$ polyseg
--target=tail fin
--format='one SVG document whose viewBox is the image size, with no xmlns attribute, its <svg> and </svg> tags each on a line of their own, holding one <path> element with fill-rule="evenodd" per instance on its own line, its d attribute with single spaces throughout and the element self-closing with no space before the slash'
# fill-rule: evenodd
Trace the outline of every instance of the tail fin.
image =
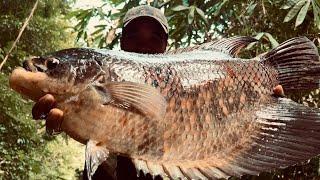
<svg viewBox="0 0 320 180">
<path fill-rule="evenodd" d="M 320 87 L 320 63 L 319 54 L 317 49 L 313 42 L 305 37 L 296 37 L 288 40 L 284 42 L 277 47 L 261 57 L 263 63 L 270 65 L 277 69 L 279 74 L 278 78 L 279 82 L 283 87 L 285 92 L 297 92 L 303 90 L 312 90 Z"/>
<path fill-rule="evenodd" d="M 217 168 L 231 176 L 240 176 L 244 174 L 258 175 L 262 172 L 269 172 L 278 168 L 283 168 L 300 163 L 304 163 L 308 160 L 320 154 L 320 110 L 317 108 L 311 108 L 297 103 L 289 99 L 283 98 L 279 98 L 275 102 L 261 108 L 256 114 L 257 122 L 261 126 L 257 130 L 258 134 L 251 135 L 253 141 L 250 145 L 251 147 L 233 156 L 232 154 L 228 156 L 230 161 L 223 166 Z"/>
<path fill-rule="evenodd" d="M 154 176 L 158 175 L 172 179 L 204 179 L 214 179 L 227 178 L 231 176 L 235 176 L 239 177 L 245 174 L 258 175 L 263 172 L 269 172 L 279 168 L 283 168 L 300 163 L 302 163 L 320 154 L 320 109 L 316 108 L 311 108 L 297 103 L 289 99 L 283 98 L 279 98 L 267 106 L 263 106 L 255 114 L 255 121 L 258 125 L 254 132 L 248 135 L 252 139 L 240 145 L 233 146 L 233 150 L 224 149 L 217 152 L 217 158 L 212 159 L 208 158 L 207 161 L 202 161 L 192 164 L 188 160 L 185 164 L 180 162 L 176 163 L 156 162 L 151 161 L 134 159 L 134 163 L 139 172 L 141 169 L 143 173 L 149 173 Z"/>
</svg>

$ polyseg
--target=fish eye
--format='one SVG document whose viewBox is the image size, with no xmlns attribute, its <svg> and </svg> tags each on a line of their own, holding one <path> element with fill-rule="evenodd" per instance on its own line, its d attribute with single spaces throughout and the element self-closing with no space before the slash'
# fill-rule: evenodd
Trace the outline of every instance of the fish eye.
<svg viewBox="0 0 320 180">
<path fill-rule="evenodd" d="M 48 69 L 53 69 L 59 64 L 59 60 L 58 60 L 54 58 L 50 59 L 48 59 L 46 63 Z"/>
</svg>

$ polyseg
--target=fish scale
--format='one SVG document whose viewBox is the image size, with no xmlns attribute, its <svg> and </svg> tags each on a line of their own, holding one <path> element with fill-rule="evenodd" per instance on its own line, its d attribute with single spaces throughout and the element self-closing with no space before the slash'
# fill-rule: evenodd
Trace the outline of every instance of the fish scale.
<svg viewBox="0 0 320 180">
<path fill-rule="evenodd" d="M 63 111 L 62 129 L 70 136 L 80 142 L 87 144 L 86 157 L 89 179 L 99 164 L 108 159 L 110 154 L 119 154 L 131 158 L 138 171 L 149 173 L 153 176 L 159 175 L 164 178 L 212 179 L 225 178 L 247 174 L 257 175 L 262 172 L 289 166 L 320 154 L 320 110 L 301 105 L 274 93 L 274 88 L 280 84 L 286 93 L 298 92 L 302 90 L 311 90 L 319 87 L 320 71 L 320 64 L 318 51 L 312 42 L 304 37 L 290 39 L 269 52 L 252 59 L 246 60 L 235 57 L 240 49 L 254 40 L 248 37 L 235 37 L 212 42 L 190 48 L 182 49 L 162 55 L 148 55 L 106 50 L 78 48 L 64 50 L 24 63 L 30 65 L 35 64 L 39 67 L 52 59 L 59 62 L 55 67 L 44 72 L 30 71 L 20 68 L 15 70 L 10 77 L 10 86 L 22 94 L 35 100 L 46 93 L 52 93 L 57 100 L 57 107 Z"/>
<path fill-rule="evenodd" d="M 237 129 L 238 125 L 226 133 L 223 128 L 213 128 L 216 127 L 224 127 L 229 114 L 238 112 L 245 108 L 250 108 L 255 105 L 262 103 L 266 103 L 272 99 L 266 97 L 272 93 L 272 89 L 277 83 L 274 73 L 270 75 L 265 71 L 256 71 L 260 68 L 266 70 L 266 67 L 262 67 L 263 65 L 257 61 L 244 61 L 241 63 L 233 61 L 223 60 L 213 63 L 211 61 L 201 61 L 201 67 L 207 71 L 201 71 L 203 76 L 211 76 L 212 66 L 217 67 L 215 73 L 220 74 L 224 78 L 216 78 L 218 80 L 199 86 L 188 80 L 198 76 L 199 71 L 194 66 L 199 67 L 199 62 L 187 62 L 179 63 L 153 65 L 149 67 L 145 64 L 134 63 L 123 69 L 114 66 L 117 72 L 115 75 L 125 80 L 129 78 L 120 75 L 125 74 L 130 66 L 130 71 L 134 70 L 139 71 L 144 68 L 144 73 L 136 72 L 134 79 L 141 79 L 140 75 L 146 79 L 143 81 L 159 89 L 162 94 L 167 94 L 165 97 L 169 103 L 165 117 L 162 121 L 164 124 L 164 134 L 169 134 L 169 136 L 164 135 L 166 138 L 163 146 L 170 149 L 161 157 L 152 157 L 158 159 L 170 160 L 166 156 L 179 160 L 188 159 L 194 160 L 208 158 L 216 151 L 215 146 L 202 146 L 206 142 L 211 143 L 214 136 L 209 137 L 202 135 L 204 129 L 206 134 L 215 134 L 219 137 L 241 136 L 245 131 L 231 131 Z M 226 100 L 233 94 L 239 94 L 240 96 L 234 98 L 234 102 L 230 103 Z M 222 150 L 225 143 L 221 140 L 215 143 Z M 206 125 L 203 121 L 205 116 L 210 120 L 207 125 L 208 129 L 202 128 Z M 259 80 L 260 86 L 256 86 L 257 77 L 264 77 L 262 82 Z M 202 98 L 203 93 L 207 93 L 212 99 L 206 99 Z M 181 76 L 185 82 L 190 82 L 192 83 L 182 85 L 181 80 Z M 178 72 L 179 66 L 186 68 Z M 201 152 L 193 155 L 192 152 Z M 164 88 L 159 86 L 164 83 Z M 207 106 L 202 102 L 207 101 Z M 232 112 L 232 106 L 236 107 Z M 183 150 L 189 147 L 188 151 Z M 235 82 L 234 86 L 230 82 Z M 145 151 L 143 148 L 139 151 Z M 120 64 L 121 68 L 124 65 Z M 106 71 L 113 71 L 109 69 Z M 204 111 L 208 114 L 203 113 Z M 188 103 L 189 109 L 187 107 Z"/>
</svg>

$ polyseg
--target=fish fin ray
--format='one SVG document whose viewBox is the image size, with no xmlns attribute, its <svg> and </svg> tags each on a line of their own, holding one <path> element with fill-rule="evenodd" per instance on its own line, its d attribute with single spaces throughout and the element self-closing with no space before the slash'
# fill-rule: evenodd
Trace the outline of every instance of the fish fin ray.
<svg viewBox="0 0 320 180">
<path fill-rule="evenodd" d="M 165 163 L 159 163 L 138 159 L 133 159 L 133 162 L 136 168 L 138 174 L 139 174 L 141 170 L 145 175 L 149 173 L 152 177 L 159 176 L 163 178 L 164 179 L 205 179 L 203 180 L 209 179 L 213 179 L 226 178 L 230 176 L 228 175 L 227 175 L 223 172 L 217 168 L 213 167 L 201 167 L 203 166 L 196 167 L 184 166 L 183 164 Z"/>
<path fill-rule="evenodd" d="M 193 46 L 194 47 L 181 48 L 167 52 L 167 53 L 164 54 L 176 54 L 185 52 L 189 52 L 197 50 L 208 50 L 221 52 L 226 54 L 232 57 L 236 57 L 239 51 L 246 46 L 253 42 L 257 41 L 255 38 L 243 36 L 239 37 L 223 38 L 219 40 L 216 40 L 199 45 Z"/>
<path fill-rule="evenodd" d="M 312 41 L 305 37 L 297 37 L 288 40 L 282 43 L 277 47 L 273 49 L 269 52 L 265 54 L 260 56 L 261 59 L 264 64 L 269 65 L 277 69 L 279 82 L 283 87 L 285 92 L 299 92 L 302 90 L 312 90 L 320 87 L 320 60 L 318 51 L 316 47 Z"/>
<path fill-rule="evenodd" d="M 225 38 L 215 41 L 206 43 L 202 45 L 200 45 L 200 49 L 207 50 L 211 50 L 220 51 L 231 56 L 232 57 L 237 57 L 238 54 L 240 50 L 248 45 L 253 42 L 255 42 L 258 40 L 256 39 L 251 37 L 245 36 L 241 36 L 237 37 Z"/>
<path fill-rule="evenodd" d="M 320 135 L 320 110 L 316 108 L 311 108 L 297 103 L 289 99 L 283 98 L 279 98 L 273 103 L 267 106 L 262 107 L 256 114 L 256 121 L 259 125 L 255 133 L 251 135 L 251 140 L 247 142 L 243 145 L 244 148 L 235 151 L 225 156 L 226 163 L 218 167 L 229 175 L 234 176 L 241 176 L 245 174 L 256 175 L 262 172 L 269 172 L 278 168 L 285 168 L 289 166 L 304 162 L 320 154 L 320 139 L 318 138 Z"/>
<path fill-rule="evenodd" d="M 164 117 L 166 110 L 166 100 L 157 89 L 149 85 L 131 82 L 124 81 L 122 82 L 110 82 L 105 85 L 107 91 L 111 94 L 111 98 L 118 100 L 118 101 L 126 103 L 138 110 L 143 114 L 157 119 L 161 119 Z"/>
<path fill-rule="evenodd" d="M 99 166 L 100 165 L 105 162 L 107 163 L 105 164 L 113 175 L 115 178 L 116 174 L 116 156 L 112 154 L 110 154 L 108 150 L 105 147 L 97 145 L 99 143 L 90 139 L 87 143 L 86 147 L 85 156 L 85 161 L 87 172 L 88 179 L 90 180 L 93 178 L 92 177 Z"/>
<path fill-rule="evenodd" d="M 162 164 L 151 162 L 139 159 L 133 159 L 133 162 L 136 168 L 137 172 L 137 173 L 140 177 L 140 171 L 142 171 L 145 175 L 149 173 L 152 177 L 159 176 L 161 176 L 163 178 L 168 178 L 168 176 Z"/>
<path fill-rule="evenodd" d="M 179 167 L 179 166 L 172 165 L 168 164 L 164 164 L 163 166 L 167 173 L 170 178 L 171 176 L 171 179 L 184 179 L 185 177 L 185 176 Z"/>
<path fill-rule="evenodd" d="M 194 162 L 193 164 L 180 162 L 176 164 L 172 162 L 168 163 L 164 162 L 160 165 L 163 169 L 162 173 L 155 171 L 152 172 L 148 161 L 143 161 L 144 166 L 140 166 L 144 173 L 154 173 L 154 175 L 164 175 L 174 179 L 180 178 L 195 179 L 214 179 L 227 178 L 231 176 L 235 176 L 239 177 L 246 174 L 254 175 L 258 175 L 262 172 L 270 172 L 279 168 L 285 168 L 289 166 L 304 162 L 320 154 L 320 123 L 320 110 L 316 108 L 311 108 L 297 103 L 289 99 L 283 98 L 274 99 L 271 104 L 261 107 L 255 114 L 254 122 L 258 125 L 252 130 L 253 132 L 248 134 L 249 140 L 244 142 L 242 145 L 220 153 L 217 157 L 208 158 L 203 162 Z"/>
<path fill-rule="evenodd" d="M 211 177 L 207 177 L 206 174 L 205 174 L 199 169 L 202 169 L 197 167 L 187 168 L 183 167 L 185 166 L 180 166 L 180 168 L 185 176 L 189 178 L 190 179 L 196 179 L 207 180 Z"/>
</svg>

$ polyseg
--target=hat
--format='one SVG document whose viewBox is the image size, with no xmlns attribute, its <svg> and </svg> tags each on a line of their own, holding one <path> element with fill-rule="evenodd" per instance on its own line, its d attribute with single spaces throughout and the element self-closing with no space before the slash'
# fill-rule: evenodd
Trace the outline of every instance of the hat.
<svg viewBox="0 0 320 180">
<path fill-rule="evenodd" d="M 158 9 L 148 5 L 142 5 L 129 9 L 131 10 L 128 10 L 124 17 L 123 21 L 124 27 L 128 24 L 134 19 L 140 17 L 146 16 L 151 17 L 158 21 L 161 25 L 166 33 L 168 34 L 168 23 L 166 18 L 162 12 Z"/>
</svg>

